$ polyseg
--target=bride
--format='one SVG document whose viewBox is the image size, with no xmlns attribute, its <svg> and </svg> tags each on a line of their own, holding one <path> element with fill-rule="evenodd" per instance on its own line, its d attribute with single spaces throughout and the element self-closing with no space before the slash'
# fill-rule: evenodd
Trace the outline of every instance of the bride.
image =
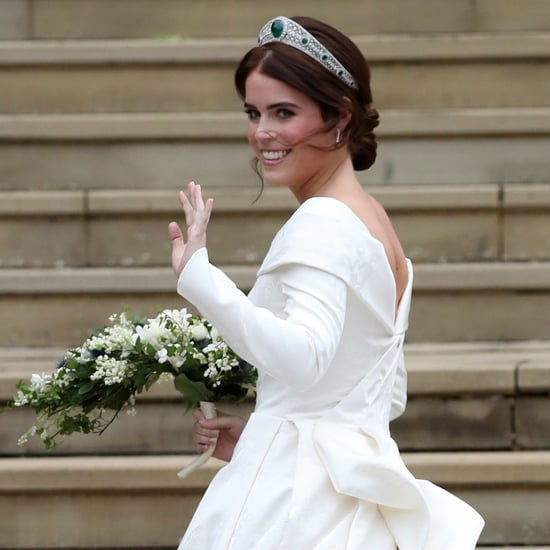
<svg viewBox="0 0 550 550">
<path fill-rule="evenodd" d="M 186 238 L 175 221 L 169 227 L 178 292 L 197 307 L 238 354 L 259 369 L 256 407 L 248 422 L 229 415 L 208 421 L 197 412 L 196 437 L 198 451 L 216 444 L 215 456 L 229 461 L 211 483 L 180 544 L 180 550 L 365 550 L 474 550 L 484 520 L 468 504 L 427 481 L 415 479 L 403 463 L 389 431 L 389 422 L 403 412 L 406 402 L 406 377 L 403 354 L 414 272 L 383 208 L 358 182 L 355 171 L 368 169 L 375 162 L 378 114 L 372 106 L 369 67 L 355 43 L 335 29 L 314 19 L 275 17 L 260 30 L 258 45 L 246 54 L 236 71 L 235 82 L 248 118 L 248 139 L 267 184 L 287 187 L 300 204 L 275 237 L 247 297 L 225 274 L 209 263 L 205 236 L 214 201 L 203 199 L 201 187 L 192 182 L 179 196 L 186 219 Z"/>
</svg>

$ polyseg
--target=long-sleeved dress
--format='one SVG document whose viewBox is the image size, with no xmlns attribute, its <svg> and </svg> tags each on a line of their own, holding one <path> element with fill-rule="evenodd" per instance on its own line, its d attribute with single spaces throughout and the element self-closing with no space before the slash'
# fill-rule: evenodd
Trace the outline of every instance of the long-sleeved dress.
<svg viewBox="0 0 550 550">
<path fill-rule="evenodd" d="M 403 357 L 403 343 L 407 327 L 413 279 L 412 264 L 408 261 L 408 284 L 397 309 L 394 278 L 382 244 L 372 236 L 365 225 L 345 204 L 332 198 L 318 197 L 305 201 L 277 233 L 247 297 L 222 272 L 209 263 L 206 249 L 197 250 L 178 279 L 178 292 L 196 306 L 217 329 L 236 352 L 259 369 L 256 406 L 237 445 L 232 460 L 219 471 L 206 492 L 180 544 L 179 550 L 400 550 L 473 550 L 484 522 L 478 513 L 463 501 L 427 481 L 415 479 L 403 463 L 389 430 L 389 421 L 402 413 L 406 403 L 406 374 Z"/>
</svg>

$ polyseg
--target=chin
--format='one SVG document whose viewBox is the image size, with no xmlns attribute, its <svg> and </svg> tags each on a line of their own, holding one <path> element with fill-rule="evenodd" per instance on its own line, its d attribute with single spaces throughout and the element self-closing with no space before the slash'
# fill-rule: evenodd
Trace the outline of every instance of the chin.
<svg viewBox="0 0 550 550">
<path fill-rule="evenodd" d="M 287 179 L 281 174 L 271 173 L 263 168 L 262 173 L 263 181 L 268 185 L 276 187 L 287 186 Z"/>
</svg>

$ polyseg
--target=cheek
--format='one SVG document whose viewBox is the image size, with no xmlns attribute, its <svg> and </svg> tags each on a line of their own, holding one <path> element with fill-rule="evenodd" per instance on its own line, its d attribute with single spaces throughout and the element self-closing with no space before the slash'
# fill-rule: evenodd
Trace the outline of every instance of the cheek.
<svg viewBox="0 0 550 550">
<path fill-rule="evenodd" d="M 286 124 L 281 130 L 281 134 L 284 135 L 287 140 L 292 143 L 296 143 L 301 142 L 305 139 L 307 140 L 307 136 L 311 129 L 302 121 L 293 121 Z"/>
<path fill-rule="evenodd" d="M 313 145 L 326 145 L 326 139 L 325 135 L 317 132 L 322 128 L 322 122 L 313 121 L 307 120 L 309 121 L 302 121 L 298 124 L 288 125 L 285 132 L 285 138 L 291 143 L 295 143 L 299 146 L 303 146 L 307 147 Z"/>
</svg>

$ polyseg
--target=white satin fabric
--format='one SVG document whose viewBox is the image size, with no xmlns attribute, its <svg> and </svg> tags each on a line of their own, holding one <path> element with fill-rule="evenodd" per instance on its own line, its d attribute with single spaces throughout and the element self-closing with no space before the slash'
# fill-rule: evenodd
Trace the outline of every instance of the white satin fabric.
<svg viewBox="0 0 550 550">
<path fill-rule="evenodd" d="M 415 479 L 405 466 L 389 431 L 389 421 L 402 413 L 406 403 L 406 374 L 403 358 L 403 344 L 408 321 L 413 279 L 412 265 L 408 260 L 408 285 L 397 309 L 394 278 L 382 245 L 346 205 L 334 199 L 318 197 L 304 202 L 277 234 L 260 269 L 253 289 L 247 297 L 220 271 L 209 263 L 206 249 L 199 250 L 187 264 L 178 281 L 178 292 L 192 303 L 215 325 L 234 350 L 260 370 L 256 407 L 240 439 L 231 462 L 220 470 L 205 494 L 179 546 L 179 550 L 474 550 L 484 521 L 468 504 L 429 482 Z"/>
</svg>

